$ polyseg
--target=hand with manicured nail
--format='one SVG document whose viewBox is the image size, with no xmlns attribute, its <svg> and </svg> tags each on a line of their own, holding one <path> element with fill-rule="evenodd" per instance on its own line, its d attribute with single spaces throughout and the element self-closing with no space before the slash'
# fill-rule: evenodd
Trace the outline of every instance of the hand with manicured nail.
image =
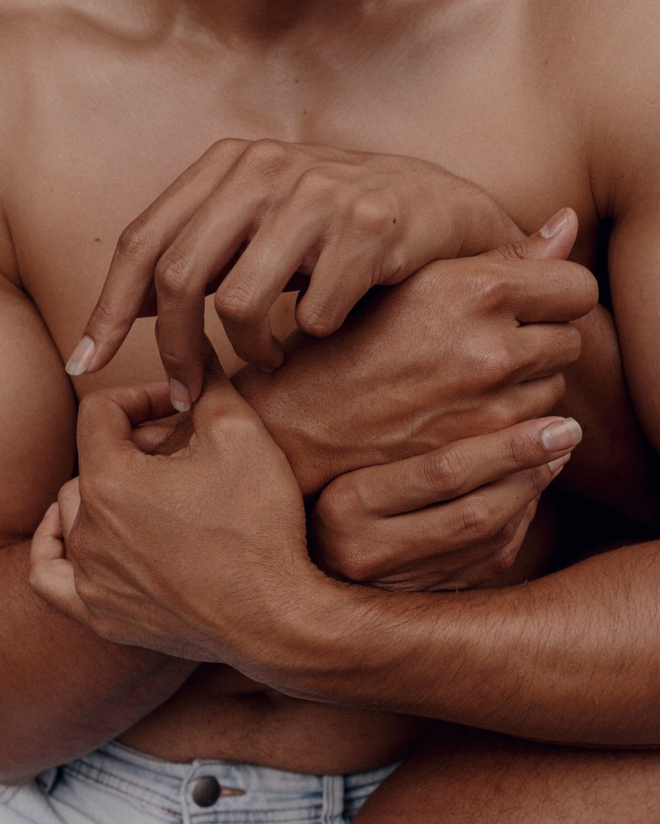
<svg viewBox="0 0 660 824">
<path fill-rule="evenodd" d="M 303 288 L 304 294 L 296 309 L 297 324 L 310 335 L 325 336 L 336 330 L 359 299 L 376 284 L 397 284 L 432 260 L 480 253 L 511 237 L 517 227 L 484 191 L 431 163 L 417 159 L 266 140 L 254 142 L 230 139 L 218 142 L 122 233 L 101 297 L 66 368 L 72 376 L 99 369 L 112 358 L 140 313 L 158 313 L 158 345 L 171 385 L 172 404 L 184 412 L 199 395 L 202 383 L 203 302 L 205 294 L 215 291 L 215 306 L 233 346 L 241 358 L 271 370 L 282 363 L 282 348 L 271 332 L 268 311 L 283 290 Z M 489 236 L 487 246 L 479 239 Z"/>
<path fill-rule="evenodd" d="M 335 334 L 319 341 L 297 333 L 286 343 L 287 361 L 275 374 L 266 376 L 250 366 L 233 381 L 258 413 L 290 461 L 305 496 L 316 493 L 337 476 L 356 469 L 418 455 L 463 438 L 507 428 L 515 423 L 550 414 L 565 390 L 562 373 L 580 357 L 581 337 L 570 321 L 591 311 L 598 300 L 595 280 L 582 266 L 561 260 L 569 254 L 577 232 L 576 214 L 567 208 L 543 231 L 521 242 L 469 259 L 433 262 L 394 289 L 374 290 Z"/>
<path fill-rule="evenodd" d="M 357 470 L 337 478 L 322 493 L 313 512 L 314 555 L 323 568 L 353 581 L 399 591 L 430 591 L 462 589 L 483 585 L 512 567 L 535 513 L 540 495 L 563 468 L 582 436 L 580 427 L 574 419 L 551 418 L 526 422 L 496 433 L 463 440 L 425 454 L 387 465 Z"/>
<path fill-rule="evenodd" d="M 286 602 L 283 593 L 296 589 L 312 569 L 305 543 L 305 515 L 301 495 L 288 462 L 247 403 L 231 387 L 216 361 L 207 372 L 204 394 L 187 419 L 163 442 L 157 433 L 139 434 L 139 424 L 171 414 L 168 386 L 163 384 L 105 390 L 87 396 L 81 404 L 78 423 L 79 477 L 62 487 L 57 504 L 48 511 L 32 541 L 30 584 L 35 592 L 50 604 L 105 638 L 195 660 L 217 660 L 237 654 L 232 640 L 242 632 L 257 635 L 267 644 L 269 620 L 265 606 L 272 592 L 279 608 Z"/>
</svg>

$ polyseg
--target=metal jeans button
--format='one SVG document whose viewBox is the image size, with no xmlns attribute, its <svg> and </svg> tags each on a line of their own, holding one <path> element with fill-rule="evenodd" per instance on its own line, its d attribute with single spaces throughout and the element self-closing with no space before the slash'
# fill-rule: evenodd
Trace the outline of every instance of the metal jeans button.
<svg viewBox="0 0 660 824">
<path fill-rule="evenodd" d="M 194 803 L 200 807 L 206 808 L 212 806 L 220 796 L 221 792 L 221 786 L 217 780 L 211 776 L 204 776 L 199 778 L 193 783 L 191 792 Z"/>
</svg>

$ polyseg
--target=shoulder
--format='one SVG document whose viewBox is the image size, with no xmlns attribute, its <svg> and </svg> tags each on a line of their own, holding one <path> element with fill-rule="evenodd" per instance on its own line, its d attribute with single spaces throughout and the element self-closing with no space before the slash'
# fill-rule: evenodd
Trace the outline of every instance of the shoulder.
<svg viewBox="0 0 660 824">
<path fill-rule="evenodd" d="M 548 58 L 556 67 L 555 81 L 565 102 L 579 124 L 595 201 L 601 216 L 616 218 L 627 202 L 643 198 L 645 186 L 660 181 L 660 4 L 655 0 L 557 0 L 553 3 L 531 0 L 529 7 L 536 19 L 537 37 L 542 39 Z"/>
<path fill-rule="evenodd" d="M 130 43 L 150 43 L 167 21 L 150 10 L 163 8 L 160 0 L 35 0 L 0 0 L 0 272 L 16 285 L 21 285 L 11 240 L 11 228 L 16 212 L 30 208 L 26 201 L 26 182 L 31 190 L 46 157 L 51 163 L 67 156 L 69 134 L 84 127 L 85 119 L 97 104 L 99 87 L 105 90 L 120 86 L 116 79 L 125 69 Z"/>
</svg>

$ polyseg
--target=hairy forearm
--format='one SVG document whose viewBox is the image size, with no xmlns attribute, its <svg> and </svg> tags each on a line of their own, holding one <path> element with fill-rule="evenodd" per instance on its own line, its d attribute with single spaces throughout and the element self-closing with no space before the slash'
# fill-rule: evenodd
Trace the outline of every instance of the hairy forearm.
<svg viewBox="0 0 660 824">
<path fill-rule="evenodd" d="M 660 745 L 660 712 L 657 696 L 660 685 L 660 653 L 657 591 L 660 586 L 660 543 L 648 543 L 599 555 L 543 579 L 504 589 L 416 595 L 379 592 L 317 579 L 311 583 L 307 607 L 294 615 L 284 633 L 276 633 L 269 660 L 261 670 L 270 684 L 290 694 L 308 698 L 432 717 L 521 737 L 551 742 L 603 746 L 639 747 Z"/>
<path fill-rule="evenodd" d="M 110 740 L 165 701 L 189 676 L 195 665 L 142 649 L 121 646 L 102 640 L 77 623 L 53 610 L 32 593 L 28 585 L 29 567 L 29 542 L 19 542 L 0 548 L 0 575 L 3 585 L 0 613 L 0 693 L 0 783 L 20 783 L 42 770 L 79 756 Z"/>
</svg>

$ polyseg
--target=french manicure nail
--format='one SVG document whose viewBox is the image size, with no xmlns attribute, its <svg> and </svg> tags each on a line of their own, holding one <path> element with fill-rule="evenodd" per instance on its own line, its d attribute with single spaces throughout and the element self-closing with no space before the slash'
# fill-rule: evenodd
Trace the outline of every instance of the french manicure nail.
<svg viewBox="0 0 660 824">
<path fill-rule="evenodd" d="M 559 473 L 564 467 L 568 461 L 571 457 L 571 452 L 561 458 L 556 459 L 549 463 L 548 462 L 548 467 L 554 475 L 559 474 Z"/>
<path fill-rule="evenodd" d="M 173 378 L 170 378 L 170 396 L 172 406 L 179 412 L 187 412 L 191 409 L 192 402 L 190 393 L 187 387 L 181 382 Z"/>
<path fill-rule="evenodd" d="M 582 429 L 575 419 L 571 418 L 567 418 L 562 421 L 552 423 L 545 428 L 541 434 L 541 441 L 546 450 L 551 453 L 573 448 L 581 442 L 582 438 Z"/>
<path fill-rule="evenodd" d="M 65 367 L 65 371 L 72 376 L 78 376 L 84 373 L 90 365 L 95 353 L 96 346 L 93 340 L 89 336 L 84 336 L 77 345 L 69 359 Z"/>
<path fill-rule="evenodd" d="M 540 229 L 539 233 L 544 239 L 548 239 L 554 236 L 560 232 L 568 222 L 568 211 L 564 208 L 556 214 Z"/>
</svg>

